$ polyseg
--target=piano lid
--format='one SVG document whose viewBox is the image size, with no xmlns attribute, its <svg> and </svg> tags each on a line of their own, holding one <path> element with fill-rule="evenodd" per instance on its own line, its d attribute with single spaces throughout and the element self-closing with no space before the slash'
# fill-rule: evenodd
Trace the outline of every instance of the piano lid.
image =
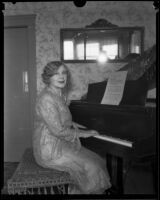
<svg viewBox="0 0 160 200">
<path fill-rule="evenodd" d="M 143 77 L 141 77 L 141 78 L 135 81 L 134 80 L 130 80 L 126 81 L 124 88 L 122 99 L 120 103 L 120 105 L 139 105 L 144 106 L 145 104 L 146 99 L 148 90 L 148 84 L 147 80 Z M 107 85 L 107 81 L 97 83 L 89 84 L 87 93 L 86 98 L 82 99 L 84 100 L 91 103 L 98 103 L 100 104 L 102 99 Z"/>
<path fill-rule="evenodd" d="M 153 79 L 152 75 L 153 76 L 154 76 L 156 68 L 156 45 L 154 45 L 142 53 L 142 55 L 134 58 L 130 60 L 131 61 L 119 70 L 119 71 L 123 71 L 128 70 L 127 79 L 128 80 L 137 80 L 146 73 L 146 75 L 149 77 L 145 77 L 149 80 L 149 79 Z M 152 70 L 153 74 L 151 72 Z M 148 71 L 149 73 L 146 72 Z"/>
<path fill-rule="evenodd" d="M 149 89 L 155 88 L 156 84 L 156 45 L 154 45 L 154 46 L 147 50 L 141 55 L 143 56 L 139 56 L 136 58 L 132 59 L 129 63 L 119 70 L 120 71 L 124 70 L 128 70 L 127 79 L 125 85 L 122 99 L 120 103 L 120 105 L 136 105 L 145 106 L 146 99 L 147 97 L 147 93 Z M 85 97 L 81 99 L 92 103 L 101 103 L 107 84 L 107 80 L 101 82 L 89 84 L 88 89 L 88 91 Z"/>
</svg>

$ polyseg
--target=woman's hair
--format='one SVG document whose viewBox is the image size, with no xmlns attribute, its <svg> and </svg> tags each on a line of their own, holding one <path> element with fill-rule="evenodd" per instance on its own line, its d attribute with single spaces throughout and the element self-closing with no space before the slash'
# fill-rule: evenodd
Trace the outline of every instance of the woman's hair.
<svg viewBox="0 0 160 200">
<path fill-rule="evenodd" d="M 48 86 L 50 85 L 50 80 L 53 75 L 55 75 L 60 66 L 64 66 L 66 68 L 67 72 L 67 82 L 65 87 L 64 90 L 67 91 L 71 88 L 71 80 L 70 80 L 71 78 L 70 73 L 67 67 L 63 62 L 59 61 L 53 61 L 48 63 L 46 63 L 48 64 L 44 67 L 42 75 L 42 79 L 44 83 Z"/>
</svg>

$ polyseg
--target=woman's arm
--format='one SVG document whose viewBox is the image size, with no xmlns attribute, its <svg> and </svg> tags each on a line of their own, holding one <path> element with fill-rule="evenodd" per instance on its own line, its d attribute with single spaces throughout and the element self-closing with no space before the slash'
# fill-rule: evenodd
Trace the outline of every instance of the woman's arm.
<svg viewBox="0 0 160 200">
<path fill-rule="evenodd" d="M 73 128 L 77 130 L 79 138 L 80 137 L 84 137 L 85 138 L 97 135 L 99 135 L 99 133 L 97 131 L 93 130 L 84 130 L 88 128 L 75 122 L 72 122 L 72 126 L 75 127 Z M 80 128 L 82 129 L 79 129 Z"/>
<path fill-rule="evenodd" d="M 55 137 L 65 138 L 66 140 L 73 141 L 78 137 L 84 137 L 84 138 L 93 136 L 98 135 L 98 132 L 93 130 L 82 130 L 78 128 L 85 128 L 84 126 L 77 123 L 73 122 L 73 128 L 68 128 L 63 126 L 61 120 L 60 116 L 60 112 L 56 104 L 55 102 L 54 104 L 53 98 L 49 95 L 45 95 L 41 98 L 39 109 L 40 107 L 40 113 L 45 123 L 53 135 L 57 136 Z"/>
<path fill-rule="evenodd" d="M 74 129 L 64 127 L 61 121 L 60 112 L 56 104 L 55 102 L 54 104 L 53 98 L 49 95 L 48 94 L 41 97 L 39 108 L 40 114 L 44 121 L 47 126 L 53 135 L 57 136 L 58 137 L 64 137 L 68 136 L 73 139 L 75 139 L 74 138 L 76 134 L 76 130 Z"/>
</svg>

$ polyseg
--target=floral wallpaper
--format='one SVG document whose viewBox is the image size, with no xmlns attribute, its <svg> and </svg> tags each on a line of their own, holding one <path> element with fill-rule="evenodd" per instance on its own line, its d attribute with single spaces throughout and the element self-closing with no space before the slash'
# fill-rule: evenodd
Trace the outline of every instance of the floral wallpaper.
<svg viewBox="0 0 160 200">
<path fill-rule="evenodd" d="M 4 2 L 5 6 L 4 15 L 25 15 L 36 14 L 36 58 L 37 80 L 37 92 L 39 93 L 44 86 L 41 79 L 41 75 L 43 68 L 49 61 L 56 60 L 60 60 L 60 28 L 82 28 L 92 23 L 98 19 L 102 18 L 106 19 L 112 23 L 121 26 L 145 26 L 145 50 L 152 46 L 156 41 L 156 12 L 153 7 L 153 1 L 87 1 L 84 7 L 76 7 L 72 1 L 69 2 L 16 2 L 16 5 L 9 2 Z M 102 81 L 107 78 L 110 71 L 119 69 L 124 66 L 125 63 L 109 64 L 103 65 L 99 65 L 95 63 L 85 64 L 80 64 L 77 63 L 73 64 L 67 64 L 70 71 L 73 84 L 73 88 L 70 92 L 69 99 L 80 99 L 82 95 L 86 93 L 88 88 L 88 84 L 90 83 Z"/>
</svg>

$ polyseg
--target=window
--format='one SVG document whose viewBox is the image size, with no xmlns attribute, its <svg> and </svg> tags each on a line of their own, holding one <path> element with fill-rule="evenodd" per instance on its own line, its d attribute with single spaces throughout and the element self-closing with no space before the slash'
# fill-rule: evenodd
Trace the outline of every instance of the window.
<svg viewBox="0 0 160 200">
<path fill-rule="evenodd" d="M 89 58 L 89 60 L 96 59 L 98 57 L 100 49 L 99 47 L 100 47 L 99 43 L 90 42 L 89 44 L 89 41 L 86 45 L 86 57 L 87 61 Z"/>
<path fill-rule="evenodd" d="M 108 58 L 112 60 L 116 59 L 118 56 L 118 43 L 116 42 L 112 44 L 107 44 L 102 46 L 102 50 L 106 52 Z"/>
<path fill-rule="evenodd" d="M 63 44 L 64 46 L 64 59 L 67 60 L 73 60 L 74 57 L 73 52 L 74 54 L 73 47 L 73 41 L 69 40 L 71 41 L 67 40 L 66 41 L 65 40 Z"/>
</svg>

